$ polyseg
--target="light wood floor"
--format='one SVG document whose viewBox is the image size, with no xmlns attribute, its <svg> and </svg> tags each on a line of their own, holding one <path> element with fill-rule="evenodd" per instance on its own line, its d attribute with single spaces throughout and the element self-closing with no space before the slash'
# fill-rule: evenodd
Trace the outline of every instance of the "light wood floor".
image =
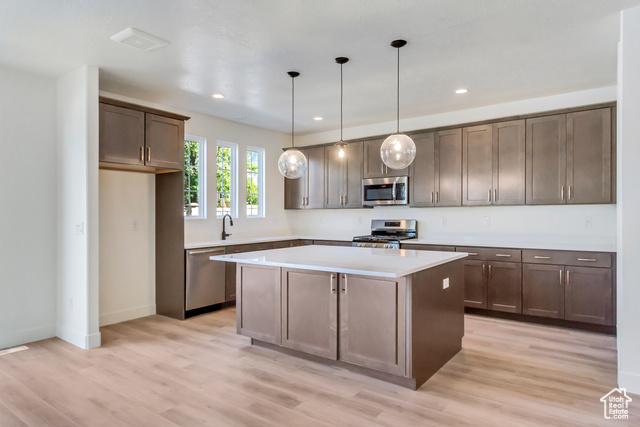
<svg viewBox="0 0 640 427">
<path fill-rule="evenodd" d="M 593 425 L 640 425 L 640 396 L 635 396 L 630 406 L 632 417 L 629 421 L 604 421 L 601 397 L 616 385 L 616 360 L 615 337 L 530 325 L 501 320 L 467 316 L 463 351 L 416 392 L 366 377 L 251 346 L 248 339 L 235 334 L 235 310 L 231 308 L 181 322 L 161 316 L 153 316 L 102 328 L 103 347 L 88 351 L 81 350 L 56 338 L 30 344 L 28 350 L 0 357 L 0 426 L 199 426 L 298 426 L 337 425 L 358 426 L 381 425 L 385 426 L 474 425 L 488 426 Z"/>
</svg>

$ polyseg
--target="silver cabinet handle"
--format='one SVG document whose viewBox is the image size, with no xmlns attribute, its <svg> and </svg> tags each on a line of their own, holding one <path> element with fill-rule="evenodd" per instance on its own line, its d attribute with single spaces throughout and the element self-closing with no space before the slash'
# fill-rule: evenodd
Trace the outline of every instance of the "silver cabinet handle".
<svg viewBox="0 0 640 427">
<path fill-rule="evenodd" d="M 493 201 L 496 202 L 497 200 L 497 189 L 494 189 L 494 196 Z"/>
<path fill-rule="evenodd" d="M 431 192 L 431 196 L 430 203 L 434 203 L 434 192 Z"/>
<path fill-rule="evenodd" d="M 559 277 L 560 285 L 564 284 L 563 283 L 563 272 L 561 268 L 559 271 Z"/>
<path fill-rule="evenodd" d="M 568 200 L 570 200 L 572 196 L 571 191 L 571 187 L 573 187 L 569 185 L 568 188 Z"/>
<path fill-rule="evenodd" d="M 568 269 L 566 272 L 566 285 L 569 286 L 570 284 L 570 272 Z"/>
<path fill-rule="evenodd" d="M 343 282 L 344 280 L 342 292 L 346 295 L 347 293 L 347 275 L 345 274 L 343 274 Z"/>
<path fill-rule="evenodd" d="M 335 276 L 336 275 L 332 274 L 330 276 L 330 293 L 333 294 L 336 292 L 335 283 Z"/>
<path fill-rule="evenodd" d="M 535 259 L 552 259 L 552 257 L 548 256 L 534 256 Z"/>
<path fill-rule="evenodd" d="M 489 189 L 488 192 L 488 202 L 491 202 L 491 189 Z"/>
<path fill-rule="evenodd" d="M 492 276 L 492 267 L 490 263 L 488 266 L 489 277 L 491 280 Z"/>
<path fill-rule="evenodd" d="M 564 200 L 564 186 L 565 185 L 561 186 L 561 199 Z"/>
<path fill-rule="evenodd" d="M 384 174 L 384 163 L 381 162 L 381 174 Z"/>
<path fill-rule="evenodd" d="M 150 162 L 151 160 L 151 147 L 147 147 L 147 162 Z"/>
<path fill-rule="evenodd" d="M 440 192 L 436 191 L 436 203 L 439 203 L 439 193 Z"/>
<path fill-rule="evenodd" d="M 220 252 L 224 254 L 224 250 L 222 249 L 210 249 L 208 250 L 203 250 L 193 251 L 189 251 L 189 255 L 203 254 L 206 253 Z"/>
<path fill-rule="evenodd" d="M 482 274 L 483 278 L 485 276 L 486 264 L 483 264 L 482 267 Z"/>
<path fill-rule="evenodd" d="M 473 256 L 477 256 L 478 254 L 479 253 L 469 252 L 468 255 Z"/>
<path fill-rule="evenodd" d="M 344 195 L 343 198 L 343 205 L 346 206 L 347 204 L 347 195 Z"/>
<path fill-rule="evenodd" d="M 140 162 L 144 162 L 144 148 L 142 145 L 140 148 Z"/>
<path fill-rule="evenodd" d="M 396 183 L 394 180 L 392 190 L 392 195 L 394 203 L 395 205 L 397 202 L 397 190 Z"/>
<path fill-rule="evenodd" d="M 510 254 L 496 254 L 496 257 L 512 257 L 512 255 Z"/>
<path fill-rule="evenodd" d="M 302 197 L 302 206 L 306 205 L 305 204 L 305 197 Z"/>
<path fill-rule="evenodd" d="M 578 261 L 591 262 L 595 262 L 598 260 L 596 259 L 580 258 L 578 258 Z"/>
</svg>

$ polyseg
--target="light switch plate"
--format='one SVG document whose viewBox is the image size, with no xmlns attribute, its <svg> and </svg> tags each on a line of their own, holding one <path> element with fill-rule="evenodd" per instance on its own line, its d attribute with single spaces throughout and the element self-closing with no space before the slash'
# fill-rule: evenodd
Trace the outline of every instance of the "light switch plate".
<svg viewBox="0 0 640 427">
<path fill-rule="evenodd" d="M 135 219 L 132 222 L 132 231 L 139 231 L 140 226 L 139 224 L 139 220 Z"/>
<path fill-rule="evenodd" d="M 447 289 L 449 286 L 449 278 L 445 278 L 444 280 L 443 278 L 443 289 Z"/>
<path fill-rule="evenodd" d="M 75 225 L 75 231 L 76 235 L 84 235 L 84 222 L 77 222 Z"/>
</svg>

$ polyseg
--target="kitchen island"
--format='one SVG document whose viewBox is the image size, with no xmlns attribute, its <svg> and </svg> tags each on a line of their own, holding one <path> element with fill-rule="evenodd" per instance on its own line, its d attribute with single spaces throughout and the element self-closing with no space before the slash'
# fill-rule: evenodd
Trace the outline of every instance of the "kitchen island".
<svg viewBox="0 0 640 427">
<path fill-rule="evenodd" d="M 463 253 L 346 247 L 305 246 L 236 254 L 213 256 L 211 260 L 237 263 L 237 333 L 251 338 L 254 344 L 341 367 L 415 389 L 419 387 L 459 351 L 464 330 L 463 294 L 464 290 Z"/>
</svg>

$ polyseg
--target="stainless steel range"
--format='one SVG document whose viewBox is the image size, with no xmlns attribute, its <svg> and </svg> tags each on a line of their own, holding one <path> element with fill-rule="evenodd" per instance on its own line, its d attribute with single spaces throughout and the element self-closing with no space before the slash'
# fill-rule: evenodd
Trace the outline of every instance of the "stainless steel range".
<svg viewBox="0 0 640 427">
<path fill-rule="evenodd" d="M 416 220 L 372 220 L 371 225 L 371 235 L 353 237 L 352 246 L 363 247 L 399 249 L 400 241 L 415 238 L 417 237 L 417 224 Z"/>
</svg>

